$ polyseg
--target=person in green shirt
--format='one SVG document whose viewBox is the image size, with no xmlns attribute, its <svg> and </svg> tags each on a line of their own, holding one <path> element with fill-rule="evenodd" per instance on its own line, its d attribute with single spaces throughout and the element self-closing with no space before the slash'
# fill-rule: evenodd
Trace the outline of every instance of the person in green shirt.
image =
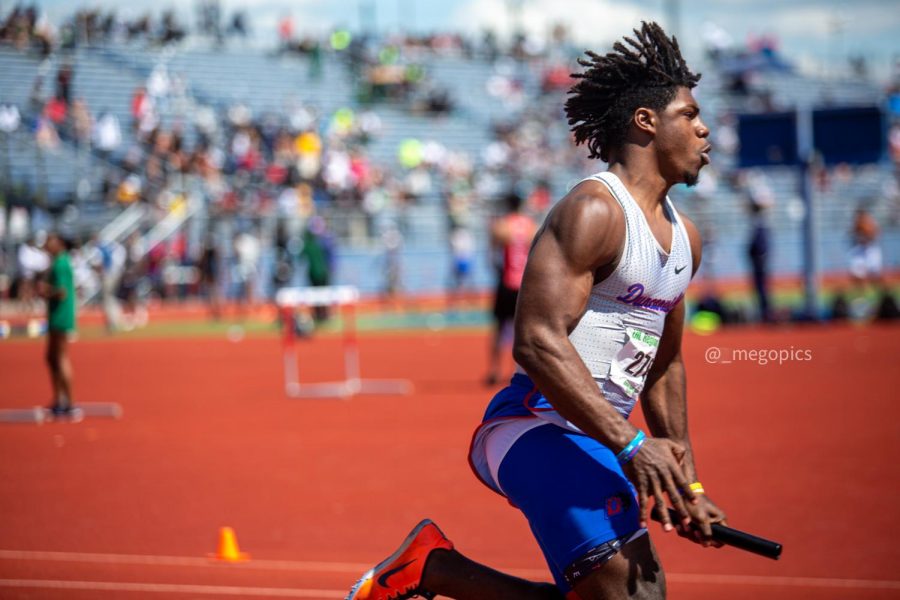
<svg viewBox="0 0 900 600">
<path fill-rule="evenodd" d="M 330 286 L 334 260 L 334 243 L 333 239 L 328 231 L 326 222 L 323 217 L 316 215 L 311 217 L 302 237 L 303 245 L 300 254 L 307 261 L 309 283 L 313 287 Z M 313 311 L 314 321 L 318 324 L 329 318 L 329 310 L 327 306 L 314 306 Z"/>
<path fill-rule="evenodd" d="M 41 290 L 47 302 L 48 322 L 46 358 L 50 373 L 53 390 L 53 403 L 50 409 L 55 417 L 66 417 L 73 420 L 80 420 L 81 411 L 73 406 L 72 387 L 72 368 L 68 352 L 69 334 L 75 331 L 76 300 L 73 271 L 66 243 L 58 233 L 50 233 L 44 247 L 51 256 L 52 262 Z"/>
</svg>

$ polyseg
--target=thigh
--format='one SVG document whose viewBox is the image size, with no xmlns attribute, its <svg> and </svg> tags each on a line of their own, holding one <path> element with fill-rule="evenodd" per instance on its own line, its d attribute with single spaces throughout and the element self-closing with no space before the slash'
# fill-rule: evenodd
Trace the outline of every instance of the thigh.
<svg viewBox="0 0 900 600">
<path fill-rule="evenodd" d="M 495 293 L 495 299 L 493 311 L 494 316 L 497 322 L 501 325 L 514 317 L 518 293 L 519 292 L 508 288 L 500 282 Z"/>
<path fill-rule="evenodd" d="M 612 451 L 590 437 L 550 424 L 527 431 L 511 446 L 498 471 L 499 484 L 512 503 L 524 513 L 553 573 L 558 586 L 565 591 L 615 555 L 622 544 L 640 530 L 638 508 L 633 488 L 624 475 Z"/>
<path fill-rule="evenodd" d="M 666 596 L 666 587 L 664 573 L 649 534 L 645 533 L 627 544 L 601 568 L 596 570 L 575 585 L 574 589 L 580 600 L 663 600 Z"/>
</svg>

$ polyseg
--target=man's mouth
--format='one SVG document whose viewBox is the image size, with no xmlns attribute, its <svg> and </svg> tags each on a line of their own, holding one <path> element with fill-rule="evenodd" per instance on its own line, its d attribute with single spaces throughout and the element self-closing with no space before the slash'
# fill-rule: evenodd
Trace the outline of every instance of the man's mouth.
<svg viewBox="0 0 900 600">
<path fill-rule="evenodd" d="M 704 149 L 701 150 L 701 159 L 704 165 L 710 164 L 710 158 L 709 154 L 711 150 L 711 146 L 707 145 Z"/>
</svg>

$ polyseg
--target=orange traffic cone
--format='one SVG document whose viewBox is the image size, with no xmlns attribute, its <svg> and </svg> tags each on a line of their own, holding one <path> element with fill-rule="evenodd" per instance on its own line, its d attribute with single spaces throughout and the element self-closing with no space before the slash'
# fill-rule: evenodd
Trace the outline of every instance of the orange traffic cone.
<svg viewBox="0 0 900 600">
<path fill-rule="evenodd" d="M 218 560 L 229 562 L 236 562 L 249 560 L 249 554 L 240 552 L 234 531 L 231 527 L 221 527 L 219 533 L 219 538 L 218 549 L 216 553 L 209 556 Z"/>
</svg>

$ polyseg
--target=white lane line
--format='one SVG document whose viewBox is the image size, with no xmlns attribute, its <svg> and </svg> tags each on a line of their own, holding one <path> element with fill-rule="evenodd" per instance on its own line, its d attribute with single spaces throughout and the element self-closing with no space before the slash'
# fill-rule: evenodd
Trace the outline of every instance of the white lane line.
<svg viewBox="0 0 900 600">
<path fill-rule="evenodd" d="M 236 563 L 221 563 L 214 560 L 195 557 L 38 551 L 10 550 L 0 549 L 0 560 L 34 560 L 93 563 L 204 567 L 216 567 L 224 564 L 231 568 L 251 570 L 274 570 L 301 571 L 317 573 L 342 573 L 359 575 L 372 567 L 370 563 L 356 563 L 309 561 L 263 560 L 258 559 Z M 812 588 L 879 589 L 900 590 L 900 581 L 863 579 L 772 576 L 749 575 L 674 573 L 667 572 L 665 577 L 674 583 L 777 586 L 806 587 Z M 539 569 L 501 568 L 504 572 L 524 578 L 546 580 L 549 572 Z"/>
<path fill-rule="evenodd" d="M 879 589 L 900 590 L 900 581 L 884 580 L 798 577 L 738 575 L 700 574 L 666 573 L 667 580 L 678 583 L 717 584 L 726 584 L 742 586 L 749 585 L 755 585 L 785 587 L 842 588 L 849 589 Z"/>
<path fill-rule="evenodd" d="M 176 556 L 115 554 L 40 551 L 0 550 L 0 559 L 98 563 L 203 567 L 214 567 L 225 564 L 232 568 L 239 568 L 251 570 L 276 570 L 351 573 L 362 573 L 371 568 L 373 564 L 333 562 L 270 560 L 255 559 L 244 562 L 226 563 L 208 558 Z"/>
<path fill-rule="evenodd" d="M 328 599 L 344 597 L 347 591 L 306 589 L 205 585 L 141 583 L 50 580 L 16 579 L 0 579 L 0 587 L 105 591 L 114 592 L 151 592 L 169 594 L 181 594 L 243 596 Z"/>
</svg>

